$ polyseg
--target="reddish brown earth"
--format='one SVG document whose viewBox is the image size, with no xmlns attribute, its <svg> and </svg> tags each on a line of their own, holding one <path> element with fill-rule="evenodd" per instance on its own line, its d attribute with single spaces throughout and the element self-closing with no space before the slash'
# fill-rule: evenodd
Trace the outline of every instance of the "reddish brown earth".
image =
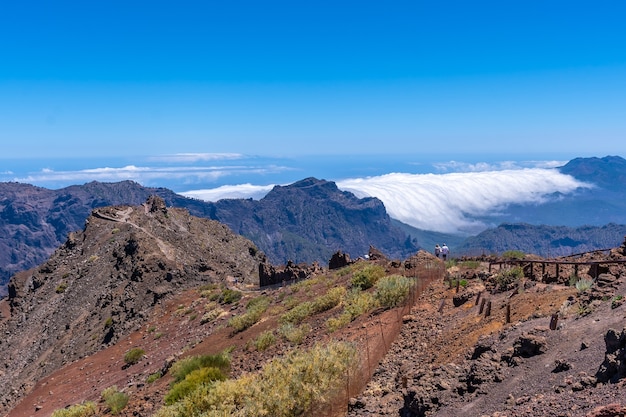
<svg viewBox="0 0 626 417">
<path fill-rule="evenodd" d="M 626 416 L 626 379 L 619 376 L 615 382 L 599 383 L 597 375 L 606 359 L 605 335 L 612 329 L 619 333 L 626 325 L 626 304 L 614 297 L 626 294 L 626 275 L 621 265 L 613 265 L 591 289 L 583 292 L 559 282 L 549 284 L 528 280 L 518 290 L 494 291 L 486 262 L 478 267 L 467 270 L 456 266 L 447 271 L 451 277 L 467 277 L 467 287 L 451 288 L 441 275 L 411 299 L 411 305 L 394 310 L 380 311 L 361 317 L 339 331 L 330 334 L 325 327 L 326 319 L 339 313 L 339 308 L 314 316 L 309 320 L 312 330 L 298 349 L 304 349 L 316 342 L 332 339 L 355 341 L 359 347 L 362 365 L 359 374 L 347 376 L 346 389 L 338 394 L 336 402 L 314 415 L 383 416 Z M 200 324 L 208 300 L 197 290 L 187 290 L 160 302 L 140 329 L 117 341 L 113 346 L 71 363 L 38 382 L 7 416 L 11 417 L 48 416 L 56 409 L 89 400 L 98 402 L 101 414 L 108 412 L 99 397 L 103 390 L 114 385 L 130 396 L 130 403 L 119 416 L 149 416 L 160 407 L 172 379 L 168 374 L 152 383 L 146 383 L 148 376 L 164 368 L 165 363 L 188 355 L 214 353 L 232 347 L 232 377 L 259 370 L 266 361 L 285 352 L 292 347 L 281 341 L 262 352 L 256 351 L 250 344 L 262 331 L 277 328 L 277 319 L 284 310 L 287 297 L 308 300 L 327 291 L 330 285 L 343 285 L 350 279 L 350 275 L 327 272 L 327 278 L 310 280 L 311 285 L 287 286 L 261 290 L 239 286 L 246 296 L 234 306 L 225 305 L 223 315 L 214 321 Z M 261 294 L 269 296 L 274 302 L 260 323 L 239 334 L 234 334 L 227 324 L 229 318 L 243 312 L 246 301 Z M 443 264 L 421 252 L 419 268 L 405 269 L 405 263 L 386 263 L 388 272 L 422 276 L 434 265 Z M 141 347 L 146 353 L 142 360 L 131 366 L 124 364 L 123 355 L 132 347 Z M 491 315 L 479 314 L 478 292 L 492 303 Z M 624 258 L 624 249 L 620 248 L 607 255 L 607 259 Z M 617 367 L 625 367 L 623 345 L 616 358 Z M 550 330 L 551 315 L 557 313 L 557 329 Z M 511 312 L 510 323 L 506 322 L 506 304 Z"/>
</svg>

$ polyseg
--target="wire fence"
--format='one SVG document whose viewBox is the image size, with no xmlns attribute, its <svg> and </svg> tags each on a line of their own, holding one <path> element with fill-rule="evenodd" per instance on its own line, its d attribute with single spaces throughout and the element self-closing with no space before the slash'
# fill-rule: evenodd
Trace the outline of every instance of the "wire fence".
<svg viewBox="0 0 626 417">
<path fill-rule="evenodd" d="M 401 331 L 404 317 L 409 314 L 419 297 L 433 280 L 443 279 L 445 275 L 445 264 L 437 259 L 413 265 L 409 269 L 405 266 L 397 272 L 414 280 L 410 288 L 409 294 L 403 305 L 389 310 L 377 310 L 370 313 L 363 321 L 363 331 L 357 332 L 355 338 L 349 341 L 356 345 L 359 362 L 357 367 L 347 372 L 345 376 L 345 384 L 337 390 L 331 401 L 325 403 L 313 408 L 307 415 L 311 417 L 337 417 L 347 415 L 349 399 L 359 395 L 366 387 L 380 363 L 389 350 Z"/>
</svg>

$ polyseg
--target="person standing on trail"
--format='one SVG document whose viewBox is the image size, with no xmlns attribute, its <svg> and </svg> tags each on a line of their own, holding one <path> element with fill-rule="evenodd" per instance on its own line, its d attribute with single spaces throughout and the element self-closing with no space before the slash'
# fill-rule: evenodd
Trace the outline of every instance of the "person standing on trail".
<svg viewBox="0 0 626 417">
<path fill-rule="evenodd" d="M 434 253 L 437 258 L 439 258 L 441 253 L 441 249 L 438 243 L 437 245 L 436 243 Z"/>
<path fill-rule="evenodd" d="M 447 245 L 446 246 L 445 242 L 441 248 L 441 252 L 443 260 L 445 261 L 449 253 L 449 249 Z"/>
</svg>

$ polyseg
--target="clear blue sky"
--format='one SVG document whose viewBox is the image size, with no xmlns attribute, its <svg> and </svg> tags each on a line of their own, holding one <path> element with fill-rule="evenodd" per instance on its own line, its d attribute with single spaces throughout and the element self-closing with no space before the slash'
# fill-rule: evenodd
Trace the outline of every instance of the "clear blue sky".
<svg viewBox="0 0 626 417">
<path fill-rule="evenodd" d="M 329 1 L 74 1 L 44 0 L 40 1 L 3 1 L 0 10 L 0 158 L 116 156 L 228 152 L 262 155 L 375 153 L 444 153 L 563 152 L 581 156 L 626 155 L 626 1 Z"/>
</svg>

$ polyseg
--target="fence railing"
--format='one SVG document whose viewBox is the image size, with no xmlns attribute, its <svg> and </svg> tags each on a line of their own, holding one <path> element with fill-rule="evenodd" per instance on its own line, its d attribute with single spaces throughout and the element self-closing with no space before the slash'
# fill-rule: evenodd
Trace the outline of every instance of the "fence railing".
<svg viewBox="0 0 626 417">
<path fill-rule="evenodd" d="M 350 398 L 358 396 L 366 387 L 381 361 L 389 350 L 401 331 L 404 317 L 408 314 L 428 285 L 435 280 L 442 280 L 445 275 L 445 266 L 443 262 L 435 260 L 421 263 L 409 269 L 405 267 L 401 274 L 414 280 L 410 288 L 409 294 L 403 305 L 392 309 L 382 311 L 378 310 L 371 312 L 361 325 L 364 326 L 363 330 L 356 333 L 358 338 L 350 341 L 356 344 L 359 360 L 358 368 L 345 373 L 345 386 L 339 388 L 332 400 L 310 411 L 307 415 L 311 417 L 337 417 L 346 415 Z"/>
</svg>

